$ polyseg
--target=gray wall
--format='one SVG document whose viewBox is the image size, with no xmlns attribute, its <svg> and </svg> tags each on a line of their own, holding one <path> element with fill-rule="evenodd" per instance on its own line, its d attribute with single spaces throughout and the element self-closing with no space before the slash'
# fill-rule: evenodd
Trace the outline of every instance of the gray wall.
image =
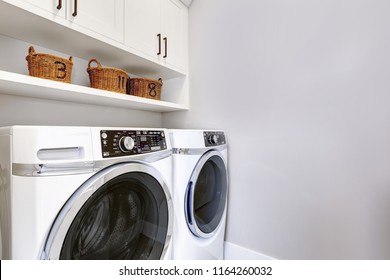
<svg viewBox="0 0 390 280">
<path fill-rule="evenodd" d="M 195 0 L 190 7 L 190 68 L 191 110 L 187 112 L 163 114 L 163 125 L 171 127 L 206 128 L 218 128 L 226 130 L 230 144 L 229 155 L 230 188 L 227 233 L 227 241 L 272 257 L 284 259 L 390 259 L 390 34 L 389 1 L 385 0 Z"/>
</svg>

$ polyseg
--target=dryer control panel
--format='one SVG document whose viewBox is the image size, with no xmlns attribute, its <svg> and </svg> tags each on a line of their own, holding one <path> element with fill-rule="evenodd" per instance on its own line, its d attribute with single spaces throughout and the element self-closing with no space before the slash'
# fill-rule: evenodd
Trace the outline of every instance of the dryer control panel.
<svg viewBox="0 0 390 280">
<path fill-rule="evenodd" d="M 154 130 L 101 130 L 100 133 L 102 152 L 103 159 L 104 158 L 144 154 L 167 149 L 166 139 L 164 131 Z"/>
<path fill-rule="evenodd" d="M 224 132 L 220 131 L 206 131 L 202 134 L 204 134 L 204 138 L 205 146 L 208 147 L 214 146 L 218 146 L 226 144 L 226 140 Z"/>
</svg>

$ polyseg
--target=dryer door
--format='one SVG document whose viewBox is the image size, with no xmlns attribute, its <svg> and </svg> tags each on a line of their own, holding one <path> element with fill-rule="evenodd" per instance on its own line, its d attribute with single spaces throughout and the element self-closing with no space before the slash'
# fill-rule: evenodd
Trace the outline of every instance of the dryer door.
<svg viewBox="0 0 390 280">
<path fill-rule="evenodd" d="M 216 230 L 220 224 L 226 210 L 228 184 L 227 175 L 227 167 L 225 162 L 221 153 L 217 151 L 210 151 L 202 156 L 198 162 L 191 176 L 187 189 L 185 201 L 186 216 L 188 225 L 192 233 L 199 237 L 208 238 L 214 235 Z"/>
<path fill-rule="evenodd" d="M 60 212 L 50 232 L 44 249 L 43 258 L 48 259 L 135 259 L 139 260 L 163 258 L 171 238 L 173 213 L 171 197 L 166 185 L 156 170 L 149 166 L 136 163 L 126 163 L 112 166 L 97 173 L 82 185 L 71 197 Z"/>
</svg>

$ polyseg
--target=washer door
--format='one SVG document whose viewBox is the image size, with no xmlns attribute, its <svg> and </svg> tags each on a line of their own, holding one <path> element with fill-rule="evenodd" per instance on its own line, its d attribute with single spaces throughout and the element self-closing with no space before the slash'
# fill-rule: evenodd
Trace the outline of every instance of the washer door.
<svg viewBox="0 0 390 280">
<path fill-rule="evenodd" d="M 54 259 L 135 259 L 139 260 L 152 259 L 159 259 L 164 256 L 171 238 L 173 213 L 171 197 L 165 184 L 157 171 L 149 166 L 136 163 L 127 163 L 112 166 L 97 173 L 82 185 L 71 197 L 60 212 L 49 234 L 44 251 L 43 258 Z"/>
<path fill-rule="evenodd" d="M 217 151 L 210 151 L 202 156 L 198 162 L 192 174 L 187 188 L 185 202 L 185 209 L 188 226 L 193 234 L 198 237 L 208 238 L 214 235 L 216 230 L 221 222 L 226 210 L 228 184 L 226 163 L 223 159 L 222 154 Z"/>
</svg>

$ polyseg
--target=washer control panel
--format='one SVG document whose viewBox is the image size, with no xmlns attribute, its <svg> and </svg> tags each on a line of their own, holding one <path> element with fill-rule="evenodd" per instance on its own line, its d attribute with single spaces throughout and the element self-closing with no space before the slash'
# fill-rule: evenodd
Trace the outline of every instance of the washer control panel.
<svg viewBox="0 0 390 280">
<path fill-rule="evenodd" d="M 206 131 L 202 134 L 204 134 L 204 139 L 205 145 L 206 147 L 223 145 L 226 144 L 226 140 L 224 132 L 220 131 Z"/>
<path fill-rule="evenodd" d="M 107 158 L 114 157 L 134 155 L 143 154 L 167 149 L 166 139 L 164 131 L 152 130 L 101 130 L 100 133 L 102 152 L 103 158 Z"/>
</svg>

